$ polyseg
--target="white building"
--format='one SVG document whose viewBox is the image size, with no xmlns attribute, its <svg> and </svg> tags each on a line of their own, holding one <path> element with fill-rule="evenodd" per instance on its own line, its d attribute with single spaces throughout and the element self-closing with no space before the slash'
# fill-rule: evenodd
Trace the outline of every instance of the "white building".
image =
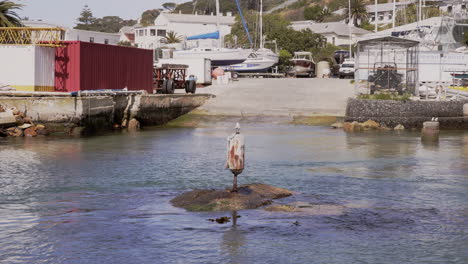
<svg viewBox="0 0 468 264">
<path fill-rule="evenodd" d="M 393 19 L 393 3 L 392 2 L 388 3 L 379 4 L 375 5 L 375 4 L 366 5 L 368 15 L 368 19 L 369 23 L 374 24 L 376 20 L 375 15 L 375 11 L 377 8 L 377 22 L 382 25 L 392 23 Z M 409 1 L 396 2 L 395 5 L 396 12 L 403 9 L 407 8 L 407 6 L 416 2 L 413 0 Z M 347 11 L 343 8 L 332 13 L 342 15 Z"/>
<path fill-rule="evenodd" d="M 310 20 L 304 21 L 296 21 L 291 23 L 291 28 L 297 31 L 300 31 L 305 29 L 309 29 L 313 32 L 321 35 L 326 38 L 328 43 L 338 46 L 347 46 L 356 43 L 357 38 L 361 37 L 372 32 L 366 30 L 345 24 L 342 22 L 316 23 Z M 350 29 L 351 31 L 351 40 L 350 37 Z"/>
<path fill-rule="evenodd" d="M 135 42 L 140 48 L 153 49 L 158 48 L 165 45 L 165 37 L 168 32 L 172 31 L 182 38 L 202 34 L 211 33 L 217 31 L 217 17 L 213 15 L 184 14 L 162 13 L 156 18 L 153 26 L 135 28 Z M 230 34 L 232 25 L 235 23 L 235 19 L 230 12 L 226 16 L 219 16 L 220 28 L 220 35 L 223 36 Z"/>
<path fill-rule="evenodd" d="M 65 29 L 65 33 L 61 40 L 68 41 L 81 41 L 86 42 L 106 44 L 115 45 L 119 42 L 120 36 L 118 33 L 108 33 L 92 31 L 80 30 L 64 27 L 54 24 L 42 21 L 21 21 L 26 27 L 39 28 L 61 28 Z"/>
</svg>

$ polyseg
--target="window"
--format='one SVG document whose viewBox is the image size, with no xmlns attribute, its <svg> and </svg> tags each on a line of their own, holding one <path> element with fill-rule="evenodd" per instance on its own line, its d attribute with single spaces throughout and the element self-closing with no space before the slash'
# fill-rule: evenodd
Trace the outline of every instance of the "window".
<svg viewBox="0 0 468 264">
<path fill-rule="evenodd" d="M 89 41 L 90 43 L 94 43 L 94 37 L 90 37 Z"/>
<path fill-rule="evenodd" d="M 142 30 L 144 31 L 144 35 L 147 36 L 147 30 L 145 29 L 146 30 Z"/>
<path fill-rule="evenodd" d="M 150 32 L 150 36 L 155 36 L 156 34 L 156 30 L 155 29 L 151 29 Z"/>
<path fill-rule="evenodd" d="M 371 16 L 371 22 L 375 21 L 375 16 Z"/>
<path fill-rule="evenodd" d="M 393 16 L 391 15 L 393 14 L 389 14 L 388 17 L 389 20 L 391 20 Z"/>
<path fill-rule="evenodd" d="M 447 8 L 447 12 L 450 13 L 452 12 L 452 6 L 448 6 Z"/>
<path fill-rule="evenodd" d="M 139 31 L 139 36 L 143 36 L 144 32 L 143 34 L 143 30 L 139 30 L 138 33 Z"/>
<path fill-rule="evenodd" d="M 332 37 L 332 44 L 335 45 L 335 37 Z"/>
<path fill-rule="evenodd" d="M 379 17 L 379 20 L 383 20 L 384 18 L 383 14 L 382 16 L 381 14 Z"/>
<path fill-rule="evenodd" d="M 464 10 L 466 9 L 466 5 L 464 3 L 462 6 L 461 4 L 461 9 Z"/>
<path fill-rule="evenodd" d="M 166 36 L 166 30 L 157 30 L 157 36 L 161 36 L 162 37 Z"/>
<path fill-rule="evenodd" d="M 109 40 L 107 39 L 105 39 L 104 42 L 105 44 L 109 44 Z"/>
</svg>

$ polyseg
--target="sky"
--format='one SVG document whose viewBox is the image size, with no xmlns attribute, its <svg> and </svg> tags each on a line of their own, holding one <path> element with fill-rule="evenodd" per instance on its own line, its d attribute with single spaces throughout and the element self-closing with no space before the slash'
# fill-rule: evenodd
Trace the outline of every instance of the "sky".
<svg viewBox="0 0 468 264">
<path fill-rule="evenodd" d="M 41 19 L 44 21 L 53 23 L 67 27 L 72 27 L 76 25 L 76 20 L 79 16 L 85 4 L 86 6 L 87 4 L 93 13 L 94 17 L 113 16 L 118 16 L 124 19 L 136 19 L 146 10 L 160 8 L 163 3 L 168 2 L 182 3 L 190 0 L 14 0 L 12 1 L 24 5 L 23 9 L 17 12 L 20 17 L 27 17 L 31 20 L 36 20 Z"/>
</svg>

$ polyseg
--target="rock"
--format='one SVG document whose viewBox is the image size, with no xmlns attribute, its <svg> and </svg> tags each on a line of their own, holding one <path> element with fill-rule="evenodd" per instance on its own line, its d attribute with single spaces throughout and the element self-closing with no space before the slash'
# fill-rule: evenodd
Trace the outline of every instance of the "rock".
<svg viewBox="0 0 468 264">
<path fill-rule="evenodd" d="M 140 122 L 136 119 L 135 118 L 131 119 L 128 123 L 128 130 L 139 130 L 140 128 Z"/>
<path fill-rule="evenodd" d="M 15 117 L 10 110 L 6 109 L 4 112 L 0 112 L 0 127 L 7 127 L 12 125 L 16 125 L 16 119 Z"/>
<path fill-rule="evenodd" d="M 0 106 L 0 112 L 5 112 L 5 108 L 1 105 Z"/>
<path fill-rule="evenodd" d="M 22 129 L 26 129 L 32 127 L 32 125 L 30 124 L 24 124 L 20 126 L 17 126 Z"/>
<path fill-rule="evenodd" d="M 16 124 L 19 125 L 23 125 L 24 123 L 24 122 L 23 118 L 19 115 L 14 115 L 16 120 Z"/>
<path fill-rule="evenodd" d="M 405 128 L 403 125 L 399 124 L 393 128 L 395 129 L 393 130 L 404 130 Z"/>
<path fill-rule="evenodd" d="M 381 130 L 388 131 L 393 129 L 389 127 L 384 124 L 383 124 L 378 128 Z"/>
<path fill-rule="evenodd" d="M 284 189 L 264 184 L 255 183 L 253 184 L 243 185 L 238 188 L 238 192 L 232 192 L 229 190 L 196 190 L 184 193 L 171 200 L 171 202 L 174 206 L 183 208 L 190 211 L 228 211 L 248 209 L 252 209 L 271 204 L 271 200 L 286 197 L 292 195 L 292 192 Z"/>
<path fill-rule="evenodd" d="M 380 124 L 372 120 L 367 120 L 366 122 L 362 123 L 362 126 L 367 129 L 378 129 L 380 126 Z"/>
<path fill-rule="evenodd" d="M 43 125 L 37 125 L 35 126 L 35 130 L 37 134 L 37 135 L 41 135 L 46 136 L 50 134 L 49 130 Z"/>
<path fill-rule="evenodd" d="M 361 131 L 363 128 L 362 124 L 356 121 L 352 121 L 354 122 L 345 122 L 343 125 L 343 129 L 346 131 L 350 132 L 357 131 Z"/>
<path fill-rule="evenodd" d="M 25 134 L 23 134 L 23 130 L 17 127 L 12 127 L 7 129 L 7 132 L 9 136 L 17 137 L 21 137 Z"/>
<path fill-rule="evenodd" d="M 76 126 L 71 128 L 69 133 L 70 135 L 75 137 L 79 137 L 83 135 L 85 127 L 84 129 L 84 127 Z"/>
<path fill-rule="evenodd" d="M 343 128 L 343 123 L 341 122 L 336 122 L 332 124 L 331 127 L 335 129 L 339 128 Z"/>
<path fill-rule="evenodd" d="M 41 130 L 45 129 L 45 126 L 41 124 L 39 124 L 35 126 L 36 132 L 37 130 Z"/>
<path fill-rule="evenodd" d="M 222 224 L 230 222 L 231 217 L 230 219 L 230 217 L 223 216 L 225 217 L 222 217 L 214 219 L 208 219 L 209 221 L 216 222 L 219 224 Z"/>
<path fill-rule="evenodd" d="M 34 127 L 30 127 L 24 130 L 24 136 L 29 137 L 36 137 L 37 135 L 37 134 Z"/>
</svg>

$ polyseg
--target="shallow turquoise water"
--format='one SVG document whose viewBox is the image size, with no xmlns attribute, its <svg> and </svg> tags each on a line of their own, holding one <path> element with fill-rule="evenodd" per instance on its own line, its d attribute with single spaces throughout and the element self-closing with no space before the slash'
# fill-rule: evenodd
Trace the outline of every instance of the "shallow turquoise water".
<svg viewBox="0 0 468 264">
<path fill-rule="evenodd" d="M 237 225 L 211 223 L 208 218 L 230 216 L 232 212 L 200 213 L 187 212 L 170 205 L 169 200 L 179 193 L 196 188 L 226 188 L 231 184 L 231 173 L 223 169 L 225 154 L 225 139 L 232 129 L 226 129 L 227 125 L 218 123 L 205 128 L 149 129 L 137 133 L 113 134 L 77 139 L 62 138 L 0 139 L 0 263 L 468 263 L 468 132 L 442 132 L 439 145 L 421 145 L 419 133 L 373 132 L 347 134 L 340 130 L 331 130 L 327 128 L 256 123 L 242 124 L 247 146 L 246 169 L 239 177 L 240 183 L 261 182 L 292 190 L 297 194 L 276 203 L 304 202 L 346 205 L 348 209 L 341 215 L 314 215 L 268 212 L 260 209 L 240 211 Z"/>
</svg>

